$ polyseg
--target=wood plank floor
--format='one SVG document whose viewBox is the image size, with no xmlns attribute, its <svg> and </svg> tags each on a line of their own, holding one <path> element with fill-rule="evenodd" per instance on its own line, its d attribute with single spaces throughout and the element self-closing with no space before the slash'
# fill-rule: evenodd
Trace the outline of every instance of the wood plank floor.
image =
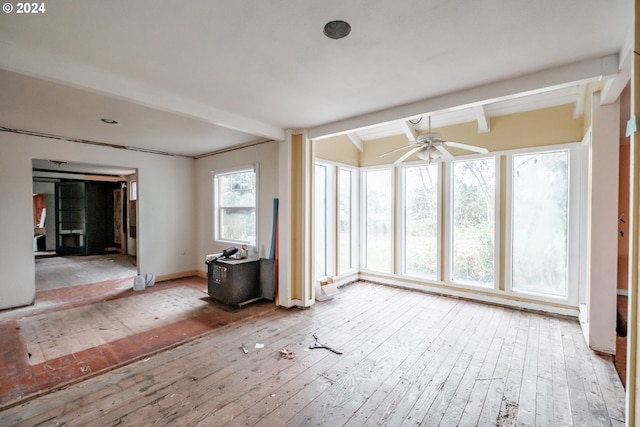
<svg viewBox="0 0 640 427">
<path fill-rule="evenodd" d="M 337 297 L 306 310 L 276 310 L 224 327 L 196 340 L 0 412 L 0 425 L 104 425 L 183 425 L 194 426 L 227 425 L 290 426 L 311 425 L 334 426 L 404 425 L 447 426 L 539 425 L 624 426 L 624 391 L 610 359 L 588 351 L 576 320 L 516 310 L 367 283 L 357 283 L 343 287 Z M 315 332 L 320 341 L 342 352 L 338 355 L 324 349 L 309 349 Z M 294 353 L 294 359 L 281 358 L 280 350 L 286 348 Z M 248 348 L 248 355 L 241 350 L 242 343 Z"/>
<path fill-rule="evenodd" d="M 261 300 L 240 309 L 214 301 L 206 294 L 207 281 L 199 277 L 189 277 L 160 283 L 139 291 L 133 291 L 131 279 L 105 281 L 98 283 L 59 288 L 37 292 L 35 305 L 0 312 L 0 409 L 96 374 L 170 348 L 208 333 L 222 326 L 265 312 L 277 310 L 272 301 Z"/>
</svg>

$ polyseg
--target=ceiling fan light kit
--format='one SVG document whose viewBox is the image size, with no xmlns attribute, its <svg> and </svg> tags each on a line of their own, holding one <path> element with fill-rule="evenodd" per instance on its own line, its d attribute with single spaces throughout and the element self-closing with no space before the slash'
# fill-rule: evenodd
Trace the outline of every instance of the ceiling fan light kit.
<svg viewBox="0 0 640 427">
<path fill-rule="evenodd" d="M 408 145 L 384 153 L 379 157 L 382 157 L 406 149 L 411 149 L 393 162 L 397 164 L 402 162 L 414 154 L 419 158 L 430 163 L 435 160 L 446 161 L 452 161 L 455 157 L 444 147 L 452 147 L 474 152 L 479 153 L 488 153 L 487 148 L 456 142 L 443 140 L 440 133 L 431 132 L 431 117 L 429 117 L 429 131 L 418 136 L 415 141 L 409 141 Z"/>
</svg>

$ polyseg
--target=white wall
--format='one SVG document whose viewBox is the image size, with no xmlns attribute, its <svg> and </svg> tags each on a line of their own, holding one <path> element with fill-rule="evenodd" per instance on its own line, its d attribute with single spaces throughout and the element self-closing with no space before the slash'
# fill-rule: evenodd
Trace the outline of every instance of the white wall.
<svg viewBox="0 0 640 427">
<path fill-rule="evenodd" d="M 587 340 L 590 347 L 597 351 L 614 354 L 616 349 L 616 313 L 617 279 L 618 225 L 618 192 L 619 144 L 619 102 L 604 106 L 600 106 L 600 92 L 593 94 L 592 117 L 591 166 L 590 170 L 591 190 L 590 223 L 587 228 L 590 241 L 587 302 L 588 324 Z"/>
<path fill-rule="evenodd" d="M 195 242 L 196 228 L 194 160 L 180 157 L 172 157 L 68 142 L 0 132 L 0 243 L 0 309 L 30 304 L 35 299 L 35 265 L 33 251 L 32 176 L 32 159 L 35 158 L 138 168 L 138 265 L 141 273 L 152 272 L 157 276 L 170 275 L 196 270 Z"/>
<path fill-rule="evenodd" d="M 279 142 L 269 142 L 207 157 L 196 159 L 197 207 L 197 222 L 198 226 L 197 247 L 197 260 L 198 270 L 205 273 L 206 267 L 204 262 L 207 254 L 221 252 L 227 245 L 214 245 L 213 172 L 245 165 L 258 164 L 258 233 L 256 245 L 258 253 L 256 255 L 264 258 L 268 257 L 271 243 L 273 222 L 273 199 L 278 197 L 279 179 Z"/>
</svg>

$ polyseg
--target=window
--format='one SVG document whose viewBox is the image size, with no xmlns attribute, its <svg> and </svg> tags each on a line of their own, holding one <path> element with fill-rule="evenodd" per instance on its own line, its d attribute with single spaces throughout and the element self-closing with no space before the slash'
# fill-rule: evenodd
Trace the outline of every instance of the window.
<svg viewBox="0 0 640 427">
<path fill-rule="evenodd" d="M 439 201 L 438 186 L 439 168 L 437 164 L 403 167 L 403 200 L 404 204 L 403 241 L 403 270 L 405 274 L 424 276 L 434 279 L 438 279 L 438 271 L 439 259 L 438 255 L 439 237 Z"/>
<path fill-rule="evenodd" d="M 365 231 L 364 235 L 365 241 L 365 268 L 385 272 L 392 272 L 393 258 L 393 231 L 394 223 L 393 219 L 394 209 L 393 191 L 394 181 L 393 176 L 394 169 L 368 170 L 364 172 L 365 182 L 365 203 Z"/>
<path fill-rule="evenodd" d="M 348 169 L 339 168 L 338 175 L 338 208 L 337 215 L 338 237 L 338 273 L 340 274 L 353 268 L 352 260 L 353 256 L 352 244 L 353 238 L 352 219 L 353 213 L 353 201 L 352 186 L 354 173 Z"/>
<path fill-rule="evenodd" d="M 451 281 L 484 286 L 495 286 L 495 267 L 496 181 L 496 171 L 495 158 L 486 158 L 452 162 L 452 186 L 451 264 Z"/>
<path fill-rule="evenodd" d="M 551 152 L 513 155 L 511 163 L 512 175 L 511 268 L 511 281 L 513 290 L 564 297 L 568 296 L 568 253 L 569 231 L 569 150 Z"/>
<path fill-rule="evenodd" d="M 358 234 L 358 181 L 359 176 L 356 168 L 334 164 L 329 162 L 316 162 L 314 168 L 313 189 L 313 275 L 317 279 L 327 276 L 331 277 L 355 272 L 358 252 L 357 244 Z"/>
<path fill-rule="evenodd" d="M 215 240 L 236 243 L 247 243 L 251 245 L 256 245 L 256 212 L 257 200 L 256 191 L 257 185 L 256 168 L 253 167 L 229 172 L 214 173 L 215 213 Z"/>
</svg>

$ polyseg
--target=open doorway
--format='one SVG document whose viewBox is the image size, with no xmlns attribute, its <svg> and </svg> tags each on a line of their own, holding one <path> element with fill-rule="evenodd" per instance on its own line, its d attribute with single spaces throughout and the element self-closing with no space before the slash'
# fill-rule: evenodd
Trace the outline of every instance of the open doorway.
<svg viewBox="0 0 640 427">
<path fill-rule="evenodd" d="M 135 169 L 102 166 L 54 160 L 33 159 L 32 163 L 33 179 L 33 211 L 34 225 L 33 242 L 36 276 L 36 292 L 40 291 L 128 278 L 137 275 L 137 237 L 136 233 L 137 173 Z M 135 187 L 133 201 L 130 188 Z"/>
</svg>

